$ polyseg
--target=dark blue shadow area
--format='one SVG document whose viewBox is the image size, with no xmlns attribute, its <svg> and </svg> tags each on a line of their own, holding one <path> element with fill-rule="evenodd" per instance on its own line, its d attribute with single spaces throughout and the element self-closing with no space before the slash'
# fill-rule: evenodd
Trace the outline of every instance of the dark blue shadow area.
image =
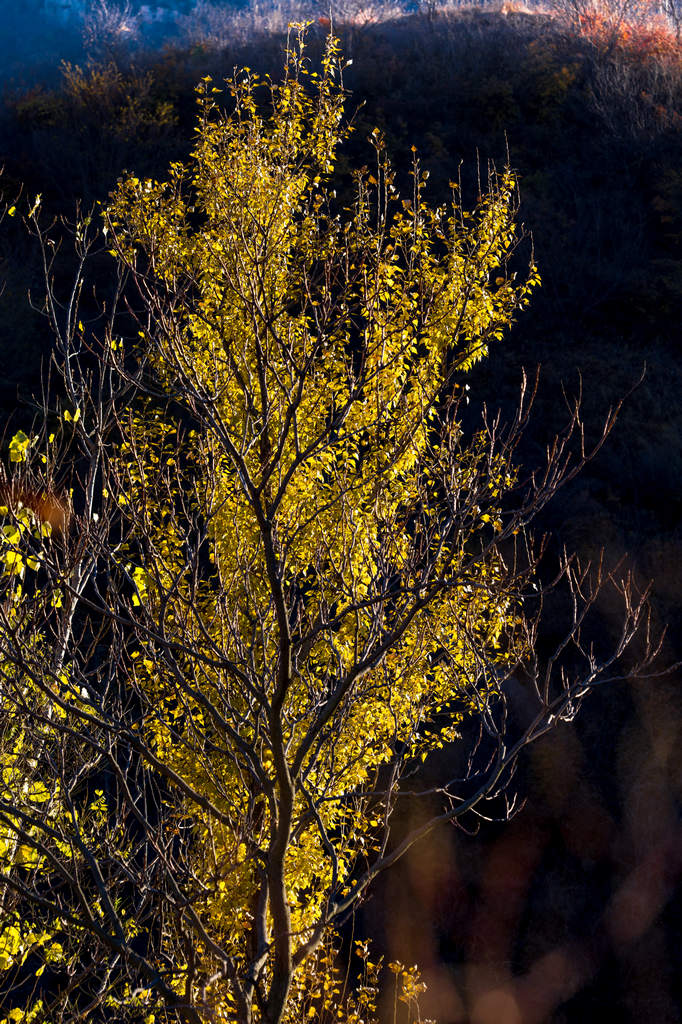
<svg viewBox="0 0 682 1024">
<path fill-rule="evenodd" d="M 154 0 L 144 3 L 139 0 L 5 0 L 0 25 L 0 84 L 6 89 L 25 89 L 40 84 L 52 85 L 58 78 L 62 61 L 79 62 L 113 59 L 124 62 L 142 51 L 156 50 L 170 43 L 193 43 L 203 38 L 211 39 L 229 31 L 228 22 L 245 5 L 224 0 Z"/>
</svg>

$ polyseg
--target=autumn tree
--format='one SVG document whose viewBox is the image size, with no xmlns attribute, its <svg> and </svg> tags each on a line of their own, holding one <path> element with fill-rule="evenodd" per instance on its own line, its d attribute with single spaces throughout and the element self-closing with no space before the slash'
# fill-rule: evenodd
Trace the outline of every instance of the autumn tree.
<svg viewBox="0 0 682 1024">
<path fill-rule="evenodd" d="M 319 72 L 310 71 L 299 36 L 290 45 L 282 84 L 262 82 L 247 68 L 229 82 L 233 108 L 226 115 L 211 80 L 201 82 L 195 148 L 186 163 L 172 165 L 165 183 L 125 176 L 104 208 L 101 229 L 86 217 L 75 229 L 79 263 L 72 292 L 61 302 L 53 279 L 58 253 L 41 227 L 36 203 L 28 213 L 44 254 L 48 316 L 55 334 L 62 405 L 11 440 L 2 498 L 0 636 L 0 982 L 8 1021 L 72 1021 L 80 1019 L 255 1023 L 327 1019 L 333 934 L 366 894 L 374 879 L 438 822 L 477 813 L 491 800 L 503 815 L 505 787 L 522 748 L 575 710 L 594 684 L 622 671 L 616 665 L 645 614 L 631 587 L 565 559 L 559 570 L 573 607 L 560 650 L 542 662 L 535 645 L 543 594 L 527 524 L 587 456 L 577 403 L 536 474 L 521 474 L 513 457 L 529 409 L 526 396 L 508 429 L 491 417 L 472 435 L 460 425 L 466 371 L 500 339 L 538 280 L 533 264 L 523 275 L 508 269 L 517 244 L 515 182 L 510 171 L 493 177 L 473 213 L 463 210 L 455 185 L 448 207 L 429 208 L 418 164 L 410 197 L 401 200 L 378 133 L 372 137 L 377 164 L 355 173 L 353 197 L 345 206 L 332 189 L 338 146 L 344 138 L 342 63 L 330 38 Z M 477 722 L 485 739 L 465 751 L 466 773 L 439 786 L 441 814 L 414 833 L 395 833 L 393 813 L 431 751 L 464 742 L 466 720 Z M 623 630 L 608 653 L 583 642 L 584 621 L 604 584 L 623 595 Z M 107 259 L 116 278 L 97 317 L 84 299 L 89 262 Z M 522 729 L 507 725 L 511 678 L 526 702 Z M 370 1019 L 372 1008 L 348 997 L 346 1020 Z M 46 504 L 64 511 L 56 526 L 40 513 Z"/>
</svg>

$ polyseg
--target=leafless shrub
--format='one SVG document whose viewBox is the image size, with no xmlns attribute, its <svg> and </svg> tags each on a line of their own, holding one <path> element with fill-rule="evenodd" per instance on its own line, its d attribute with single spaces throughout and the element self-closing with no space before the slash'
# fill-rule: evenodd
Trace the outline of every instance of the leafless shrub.
<svg viewBox="0 0 682 1024">
<path fill-rule="evenodd" d="M 125 58 L 138 41 L 138 27 L 129 0 L 123 0 L 122 4 L 114 0 L 97 0 L 84 16 L 82 28 L 83 41 L 86 53 L 89 58 L 98 61 Z"/>
</svg>

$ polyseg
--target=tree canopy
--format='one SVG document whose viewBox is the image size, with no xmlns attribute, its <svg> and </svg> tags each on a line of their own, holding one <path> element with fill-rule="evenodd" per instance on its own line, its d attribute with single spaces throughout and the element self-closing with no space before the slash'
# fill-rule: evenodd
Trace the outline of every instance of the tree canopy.
<svg viewBox="0 0 682 1024">
<path fill-rule="evenodd" d="M 516 184 L 511 171 L 492 176 L 474 211 L 463 210 L 455 183 L 449 206 L 434 209 L 424 200 L 425 179 L 415 158 L 410 197 L 401 198 L 379 134 L 372 137 L 376 166 L 356 171 L 349 201 L 334 191 L 338 147 L 350 129 L 343 121 L 342 59 L 330 38 L 319 72 L 309 69 L 301 35 L 291 39 L 282 83 L 262 82 L 246 68 L 230 81 L 231 113 L 224 112 L 211 79 L 201 82 L 195 148 L 186 162 L 172 164 L 165 183 L 124 176 L 104 209 L 101 235 L 87 217 L 76 228 L 79 269 L 70 295 L 60 303 L 54 285 L 55 252 L 31 210 L 45 260 L 47 299 L 63 390 L 62 407 L 9 444 L 9 473 L 2 491 L 0 642 L 0 980 L 11 1020 L 207 1020 L 271 1024 L 335 1014 L 329 942 L 376 877 L 434 824 L 404 836 L 391 825 L 406 779 L 473 718 L 487 736 L 482 762 L 468 750 L 468 774 L 438 788 L 443 820 L 459 818 L 502 792 L 522 747 L 575 709 L 589 688 L 611 671 L 638 629 L 644 607 L 626 583 L 622 634 L 604 658 L 582 644 L 582 622 L 602 584 L 567 559 L 560 570 L 574 601 L 562 650 L 573 658 L 570 672 L 553 656 L 541 665 L 535 646 L 537 618 L 525 595 L 533 583 L 536 558 L 526 527 L 539 508 L 587 458 L 584 442 L 571 457 L 569 439 L 581 430 L 577 405 L 538 474 L 522 478 L 513 460 L 528 404 L 506 430 L 493 418 L 469 435 L 460 423 L 466 371 L 498 341 L 539 280 L 535 267 L 514 272 Z M 83 284 L 89 263 L 107 250 L 117 281 L 99 314 L 86 316 Z M 516 672 L 534 709 L 516 734 L 507 724 L 508 679 Z M 350 1021 L 369 1011 L 360 998 L 343 1009 Z"/>
</svg>

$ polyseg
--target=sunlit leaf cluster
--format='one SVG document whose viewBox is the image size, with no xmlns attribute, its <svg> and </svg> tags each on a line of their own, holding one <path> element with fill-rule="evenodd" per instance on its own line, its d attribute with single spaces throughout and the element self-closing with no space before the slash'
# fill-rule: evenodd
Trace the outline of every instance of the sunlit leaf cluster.
<svg viewBox="0 0 682 1024">
<path fill-rule="evenodd" d="M 100 352 L 100 390 L 75 386 L 71 362 L 67 363 L 68 406 L 59 427 L 84 464 L 80 518 L 71 535 L 51 536 L 36 505 L 7 501 L 0 534 L 4 636 L 21 633 L 20 647 L 1 668 L 10 694 L 2 705 L 1 859 L 19 892 L 59 878 L 43 909 L 44 929 L 9 922 L 0 936 L 0 970 L 19 970 L 29 954 L 75 973 L 89 934 L 108 957 L 107 981 L 90 1003 L 153 1020 L 160 1004 L 178 1020 L 297 1022 L 330 1005 L 336 984 L 329 936 L 393 855 L 392 815 L 403 777 L 457 735 L 466 716 L 484 715 L 505 676 L 524 654 L 519 592 L 497 544 L 517 531 L 506 500 L 518 482 L 510 447 L 496 446 L 490 429 L 465 436 L 458 413 L 465 373 L 502 336 L 538 281 L 534 266 L 518 277 L 509 267 L 517 243 L 515 181 L 510 171 L 493 177 L 473 213 L 463 209 L 456 185 L 446 208 L 428 206 L 425 175 L 414 161 L 410 199 L 401 198 L 379 134 L 369 139 L 374 164 L 347 181 L 336 177 L 338 148 L 350 130 L 343 120 L 342 59 L 330 38 L 319 73 L 310 69 L 301 34 L 291 39 L 283 83 L 275 85 L 245 69 L 230 81 L 227 101 L 208 78 L 198 88 L 199 119 L 193 153 L 161 182 L 124 177 L 104 210 L 105 247 L 115 257 L 126 302 L 124 326 L 112 319 L 87 352 Z M 371 978 L 346 1005 L 348 1020 L 371 1019 L 378 977 L 365 954 Z M 38 439 L 16 434 L 8 458 L 18 468 L 41 454 Z M 414 1004 L 421 988 L 415 973 L 399 967 L 404 1003 Z M 74 314 L 72 336 L 81 347 L 87 329 Z M 30 734 L 21 731 L 21 702 L 29 709 Z M 141 978 L 134 986 L 120 964 Z"/>
</svg>

